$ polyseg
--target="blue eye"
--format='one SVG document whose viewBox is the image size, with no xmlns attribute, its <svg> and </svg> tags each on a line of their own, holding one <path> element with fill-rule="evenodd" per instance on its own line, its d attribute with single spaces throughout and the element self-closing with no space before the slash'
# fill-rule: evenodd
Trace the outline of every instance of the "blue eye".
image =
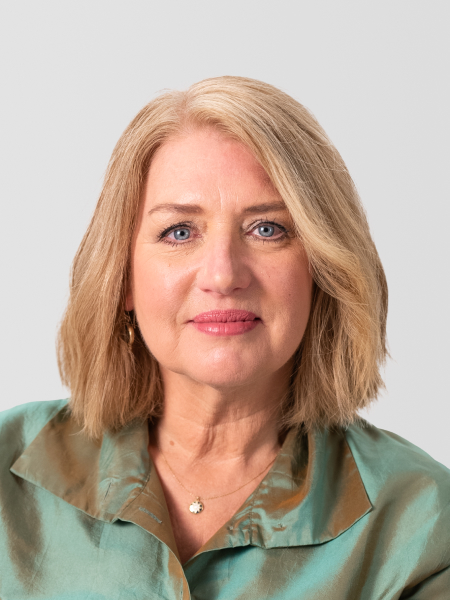
<svg viewBox="0 0 450 600">
<path fill-rule="evenodd" d="M 273 236 L 275 229 L 273 226 L 267 225 L 262 225 L 258 227 L 258 234 L 264 237 L 269 237 Z"/>
<path fill-rule="evenodd" d="M 173 231 L 174 238 L 177 240 L 185 240 L 189 238 L 190 236 L 190 230 L 187 228 L 181 228 Z"/>
</svg>

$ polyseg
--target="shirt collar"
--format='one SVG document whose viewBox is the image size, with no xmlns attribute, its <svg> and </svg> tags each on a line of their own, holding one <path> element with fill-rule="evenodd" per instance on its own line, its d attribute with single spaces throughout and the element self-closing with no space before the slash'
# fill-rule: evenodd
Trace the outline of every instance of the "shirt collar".
<svg viewBox="0 0 450 600">
<path fill-rule="evenodd" d="M 345 438 L 345 430 L 305 432 L 290 430 L 274 464 L 262 482 L 229 522 L 222 527 L 206 544 L 201 551 L 252 544 L 265 548 L 320 544 L 335 538 L 372 510 L 359 470 Z M 148 455 L 148 429 L 145 423 L 133 424 L 114 434 L 106 433 L 100 441 L 89 440 L 74 422 L 65 406 L 44 427 L 11 467 L 14 474 L 52 493 L 94 518 L 109 522 L 119 519 L 136 523 L 163 541 L 177 554 L 168 511 L 159 479 Z"/>
</svg>

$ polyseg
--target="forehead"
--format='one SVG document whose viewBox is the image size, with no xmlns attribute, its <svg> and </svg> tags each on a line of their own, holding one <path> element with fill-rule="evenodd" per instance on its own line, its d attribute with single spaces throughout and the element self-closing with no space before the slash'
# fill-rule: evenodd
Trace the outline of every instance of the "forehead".
<svg viewBox="0 0 450 600">
<path fill-rule="evenodd" d="M 232 139 L 212 128 L 205 128 L 194 131 L 179 137 L 170 138 L 158 149 L 153 158 L 146 183 L 145 202 L 148 208 L 162 201 L 211 201 L 219 195 L 222 200 L 232 198 L 240 204 L 249 201 L 254 202 L 256 197 L 281 199 L 264 169 L 246 146 L 240 142 Z"/>
</svg>

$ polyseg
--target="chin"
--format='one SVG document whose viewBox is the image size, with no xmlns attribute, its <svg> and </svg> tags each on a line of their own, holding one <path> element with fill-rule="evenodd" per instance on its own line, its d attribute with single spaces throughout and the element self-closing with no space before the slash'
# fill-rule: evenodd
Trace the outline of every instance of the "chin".
<svg viewBox="0 0 450 600">
<path fill-rule="evenodd" d="M 259 373 L 238 371 L 224 368 L 222 371 L 216 372 L 211 372 L 211 371 L 192 374 L 192 378 L 200 383 L 216 389 L 228 389 L 244 386 L 250 384 L 258 378 Z"/>
<path fill-rule="evenodd" d="M 255 360 L 255 355 L 247 357 L 242 355 L 242 353 L 226 353 L 226 356 L 217 357 L 209 355 L 206 361 L 204 356 L 202 360 L 191 361 L 184 372 L 187 376 L 200 383 L 208 385 L 214 388 L 231 388 L 248 384 L 261 378 L 276 370 L 276 368 L 272 369 L 271 361 L 259 359 Z"/>
</svg>

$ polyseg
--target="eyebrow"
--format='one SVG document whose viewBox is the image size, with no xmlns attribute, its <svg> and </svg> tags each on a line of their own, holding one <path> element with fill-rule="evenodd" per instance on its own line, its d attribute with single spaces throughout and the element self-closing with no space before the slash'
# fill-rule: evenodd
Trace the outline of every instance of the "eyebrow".
<svg viewBox="0 0 450 600">
<path fill-rule="evenodd" d="M 171 212 L 181 214 L 200 214 L 204 212 L 204 210 L 200 205 L 194 204 L 189 204 L 165 203 L 163 204 L 158 204 L 147 212 L 148 216 L 156 212 Z M 286 211 L 287 209 L 284 203 L 279 201 L 269 203 L 264 203 L 250 206 L 243 210 L 244 214 L 258 214 L 266 212 L 281 211 Z"/>
</svg>

